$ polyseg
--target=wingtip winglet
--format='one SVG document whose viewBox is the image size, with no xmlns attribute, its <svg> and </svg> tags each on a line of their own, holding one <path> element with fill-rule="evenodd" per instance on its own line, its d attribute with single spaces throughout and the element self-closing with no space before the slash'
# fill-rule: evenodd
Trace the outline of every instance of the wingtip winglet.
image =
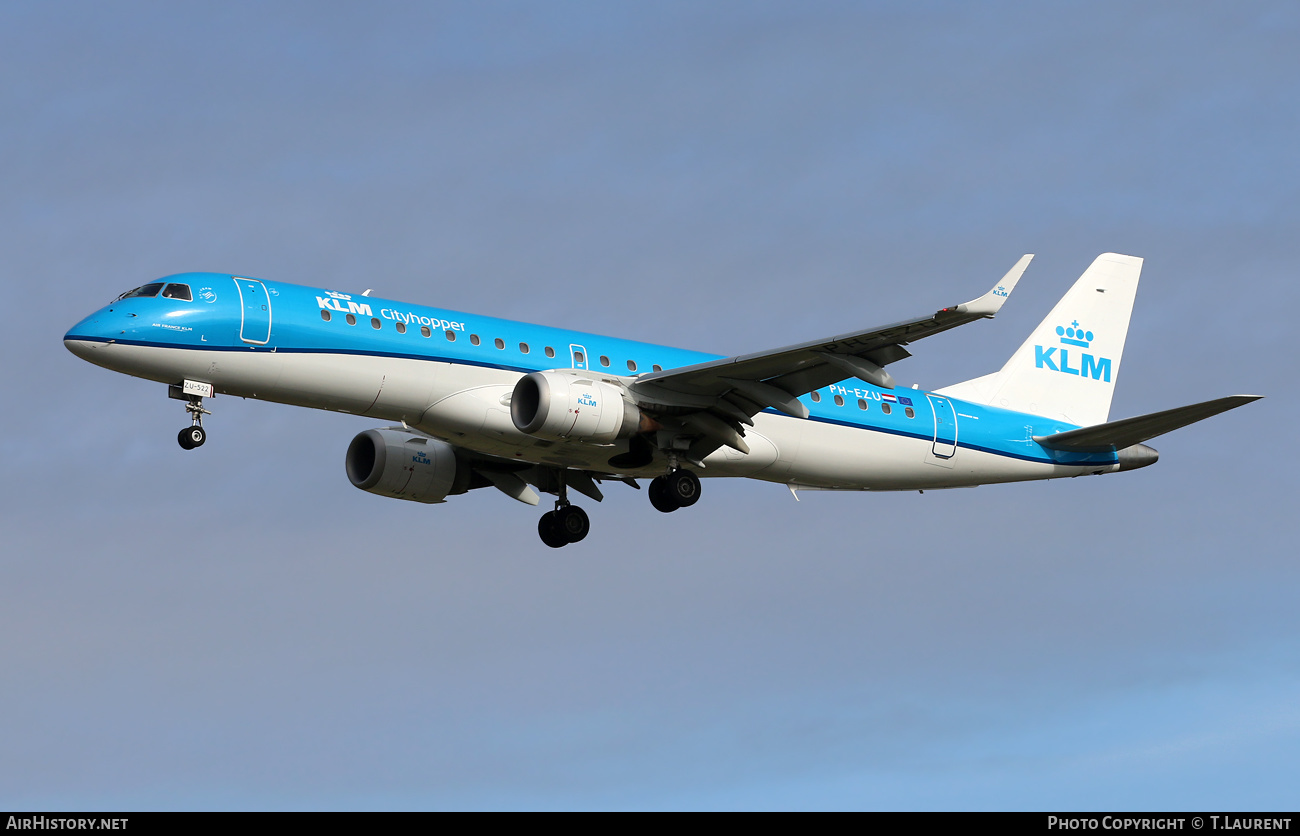
<svg viewBox="0 0 1300 836">
<path fill-rule="evenodd" d="M 981 297 L 958 307 L 963 312 L 991 318 L 997 313 L 1010 295 L 1021 277 L 1034 257 L 1034 254 L 1025 254 L 1016 263 L 994 287 Z"/>
</svg>

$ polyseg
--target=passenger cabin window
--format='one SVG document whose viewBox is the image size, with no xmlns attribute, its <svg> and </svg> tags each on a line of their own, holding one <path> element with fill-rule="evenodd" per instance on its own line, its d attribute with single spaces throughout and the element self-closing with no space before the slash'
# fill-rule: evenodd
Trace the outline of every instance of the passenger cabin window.
<svg viewBox="0 0 1300 836">
<path fill-rule="evenodd" d="M 150 283 L 126 292 L 119 296 L 118 300 L 141 297 L 156 297 L 163 287 L 163 283 Z"/>
<path fill-rule="evenodd" d="M 404 323 L 398 322 L 395 326 L 397 332 L 402 334 L 406 333 L 407 328 Z"/>
<path fill-rule="evenodd" d="M 427 326 L 422 326 L 420 330 L 421 335 L 426 338 L 431 337 L 431 329 Z"/>
<path fill-rule="evenodd" d="M 579 351 L 573 351 L 573 360 L 578 363 L 585 363 L 585 358 L 583 352 Z"/>
<path fill-rule="evenodd" d="M 347 324 L 352 325 L 356 325 L 356 318 L 354 314 L 348 313 L 346 317 Z"/>
<path fill-rule="evenodd" d="M 505 345 L 504 341 L 500 338 L 496 338 L 494 341 L 494 344 L 497 349 L 504 349 Z"/>
<path fill-rule="evenodd" d="M 475 334 L 471 334 L 470 339 L 471 344 L 476 346 L 480 345 L 481 341 L 479 336 Z"/>
<path fill-rule="evenodd" d="M 371 321 L 372 327 L 378 331 L 381 327 L 381 323 L 380 319 L 376 318 L 372 318 Z"/>
<path fill-rule="evenodd" d="M 657 364 L 653 364 L 651 369 L 655 372 L 663 371 L 661 365 Z"/>
<path fill-rule="evenodd" d="M 821 401 L 821 394 L 817 391 L 813 391 L 810 396 L 812 401 L 816 403 Z"/>
<path fill-rule="evenodd" d="M 320 312 L 322 320 L 329 322 L 332 317 L 330 311 L 322 308 Z"/>
<path fill-rule="evenodd" d="M 610 365 L 610 359 L 606 356 L 602 355 L 599 359 L 602 366 L 607 367 Z"/>
<path fill-rule="evenodd" d="M 530 351 L 529 345 L 522 341 L 519 345 L 519 349 L 522 354 L 528 354 Z"/>
<path fill-rule="evenodd" d="M 545 356 L 549 358 L 554 358 L 555 354 L 554 347 L 546 346 L 544 350 Z"/>
<path fill-rule="evenodd" d="M 836 406 L 843 406 L 845 402 L 843 397 L 838 394 L 834 396 L 834 399 Z"/>
<path fill-rule="evenodd" d="M 858 399 L 857 403 L 859 408 L 864 411 L 868 409 L 868 405 L 866 399 Z"/>
<path fill-rule="evenodd" d="M 892 410 L 891 405 L 887 402 L 882 402 L 881 409 L 884 414 L 891 414 Z"/>
<path fill-rule="evenodd" d="M 635 361 L 629 360 L 627 363 L 627 367 L 629 371 L 635 372 L 637 368 L 637 365 Z"/>
<path fill-rule="evenodd" d="M 190 287 L 185 284 L 173 283 L 167 285 L 162 293 L 162 297 L 186 301 L 192 301 L 192 296 Z"/>
<path fill-rule="evenodd" d="M 445 332 L 446 339 L 450 342 L 454 342 L 456 339 L 456 335 L 454 331 L 448 328 Z"/>
<path fill-rule="evenodd" d="M 905 407 L 905 414 L 907 418 L 915 418 L 915 412 L 913 408 L 909 406 L 910 407 Z"/>
</svg>

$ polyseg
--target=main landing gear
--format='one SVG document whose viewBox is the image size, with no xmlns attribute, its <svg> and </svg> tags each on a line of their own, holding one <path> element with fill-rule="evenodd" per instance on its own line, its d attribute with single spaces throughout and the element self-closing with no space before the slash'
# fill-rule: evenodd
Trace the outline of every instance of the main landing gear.
<svg viewBox="0 0 1300 836">
<path fill-rule="evenodd" d="M 557 501 L 557 509 L 543 515 L 539 522 L 538 528 L 541 539 L 548 547 L 557 548 L 580 541 L 586 537 L 590 529 L 589 517 L 580 507 L 572 505 L 561 505 Z"/>
<path fill-rule="evenodd" d="M 554 510 L 543 515 L 538 524 L 539 535 L 544 543 L 551 548 L 559 548 L 569 544 L 578 542 L 586 537 L 590 529 L 590 522 L 587 514 L 579 507 L 570 504 L 567 498 L 567 487 L 561 470 L 558 497 Z"/>
<path fill-rule="evenodd" d="M 664 475 L 658 476 L 651 481 L 648 492 L 651 503 L 657 510 L 666 513 L 695 504 L 699 498 L 701 490 L 700 480 L 694 473 L 688 470 L 677 468 Z"/>
<path fill-rule="evenodd" d="M 538 524 L 538 531 L 542 542 L 553 549 L 581 541 L 590 531 L 590 521 L 585 511 L 569 503 L 564 473 L 560 471 L 558 475 L 559 483 L 554 510 L 543 515 Z M 679 467 L 674 467 L 668 473 L 654 478 L 649 485 L 649 498 L 654 508 L 666 513 L 695 504 L 700 497 L 701 483 L 695 473 Z"/>
</svg>

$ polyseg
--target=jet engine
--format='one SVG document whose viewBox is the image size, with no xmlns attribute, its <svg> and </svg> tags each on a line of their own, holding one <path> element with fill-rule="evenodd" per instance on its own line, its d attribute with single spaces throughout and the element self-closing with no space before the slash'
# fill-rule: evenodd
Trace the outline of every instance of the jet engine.
<svg viewBox="0 0 1300 836">
<path fill-rule="evenodd" d="M 358 488 L 382 496 L 426 503 L 441 503 L 447 495 L 464 493 L 468 490 L 472 472 L 470 468 L 458 465 L 454 449 L 442 441 L 393 429 L 371 429 L 358 434 L 349 445 L 345 461 L 347 475 L 352 484 Z"/>
<path fill-rule="evenodd" d="M 511 415 L 514 425 L 522 432 L 550 440 L 575 439 L 606 444 L 620 438 L 626 438 L 650 428 L 652 424 L 618 386 L 576 375 L 551 371 L 531 373 L 518 380 L 511 397 Z"/>
</svg>

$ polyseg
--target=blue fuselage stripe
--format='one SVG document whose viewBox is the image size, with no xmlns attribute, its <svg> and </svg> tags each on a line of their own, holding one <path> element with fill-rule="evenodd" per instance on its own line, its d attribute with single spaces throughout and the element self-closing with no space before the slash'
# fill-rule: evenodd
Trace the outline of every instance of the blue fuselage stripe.
<svg viewBox="0 0 1300 836">
<path fill-rule="evenodd" d="M 157 297 L 118 300 L 75 326 L 64 339 L 139 346 L 221 352 L 348 355 L 466 365 L 521 374 L 568 367 L 575 351 L 583 351 L 582 365 L 591 373 L 630 376 L 655 370 L 653 366 L 672 369 L 717 359 L 716 355 L 367 297 L 264 281 L 271 332 L 266 344 L 253 345 L 241 339 L 243 311 L 235 282 L 229 274 L 195 273 L 165 278 L 194 287 L 194 302 Z M 933 406 L 925 390 L 885 390 L 870 384 L 849 380 L 821 390 L 819 401 L 806 394 L 799 399 L 809 410 L 811 421 L 931 442 L 935 441 Z M 1074 424 L 951 399 L 952 411 L 957 447 L 1026 462 L 1093 467 L 1117 462 L 1116 453 L 1089 454 L 1052 452 L 1032 441 L 1034 435 L 1049 435 L 1076 428 Z M 926 431 L 907 430 L 893 424 L 914 421 Z M 886 416 L 880 406 L 888 401 L 895 412 Z M 846 420 L 840 411 L 852 411 L 856 420 Z M 426 322 L 431 334 L 425 337 L 420 326 Z M 903 417 L 910 400 L 913 417 Z M 860 399 L 869 407 L 862 411 L 854 401 Z M 837 393 L 844 401 L 832 403 Z"/>
<path fill-rule="evenodd" d="M 221 352 L 244 352 L 294 354 L 324 354 L 406 359 L 430 362 L 452 363 L 524 374 L 539 370 L 534 368 L 448 357 L 431 354 L 416 354 L 355 349 L 302 348 L 277 347 L 269 348 L 259 346 L 250 350 L 248 345 L 232 346 L 181 346 L 153 341 L 102 338 L 97 336 L 79 335 L 70 332 L 64 339 L 170 349 L 182 349 Z M 1086 467 L 1114 463 L 1118 459 L 1112 454 L 1094 454 L 1086 460 L 1074 461 L 1060 461 L 1044 456 L 1028 455 L 957 439 L 956 447 L 1033 463 Z M 850 421 L 811 413 L 807 421 L 914 439 L 925 442 L 934 442 L 933 433 L 914 432 L 882 425 Z M 775 409 L 765 409 L 764 412 L 778 416 L 784 415 Z M 816 408 L 817 404 L 809 402 L 807 406 Z M 965 402 L 955 401 L 965 407 Z"/>
</svg>

